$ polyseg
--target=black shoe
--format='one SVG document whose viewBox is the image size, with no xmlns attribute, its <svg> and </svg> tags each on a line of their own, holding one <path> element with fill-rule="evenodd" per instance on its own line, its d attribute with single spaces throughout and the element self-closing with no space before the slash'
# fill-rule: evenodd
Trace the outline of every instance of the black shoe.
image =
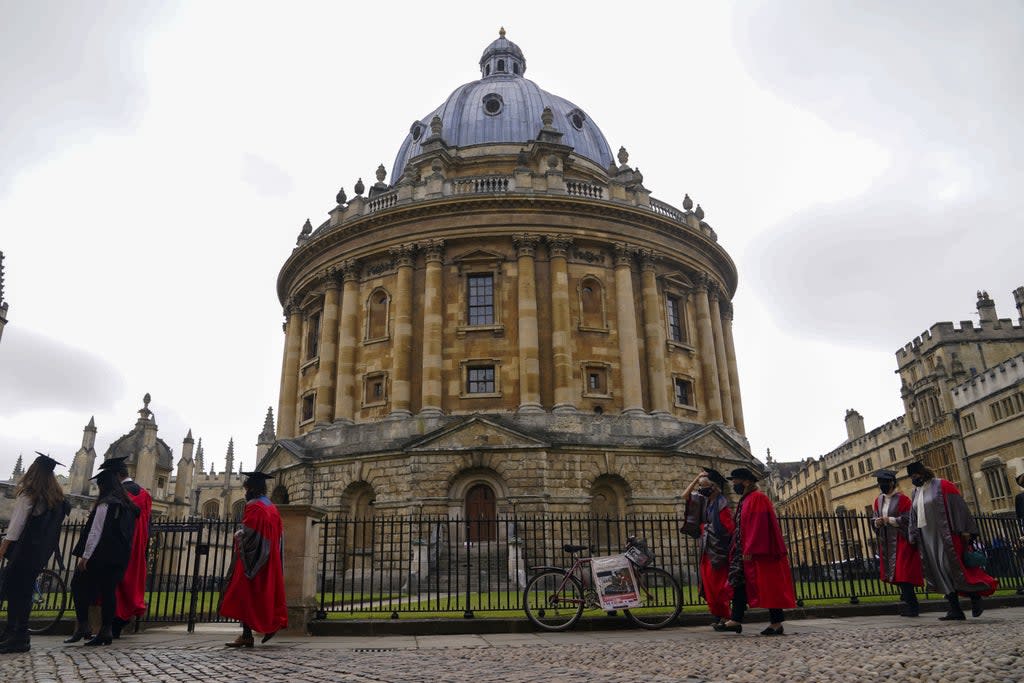
<svg viewBox="0 0 1024 683">
<path fill-rule="evenodd" d="M 761 631 L 760 635 L 767 636 L 779 636 L 784 635 L 784 627 L 782 626 L 776 629 L 770 626 Z"/>
<path fill-rule="evenodd" d="M 714 630 L 720 632 L 734 632 L 738 634 L 742 633 L 742 624 L 738 623 L 731 625 L 725 623 L 721 623 L 714 626 Z"/>
<path fill-rule="evenodd" d="M 91 639 L 84 643 L 84 646 L 91 646 L 110 645 L 113 639 L 111 635 L 105 635 L 99 634 Z"/>
<path fill-rule="evenodd" d="M 980 598 L 972 601 L 972 608 L 971 606 L 972 617 L 980 617 L 984 611 L 984 607 Z"/>
<path fill-rule="evenodd" d="M 277 631 L 267 633 L 263 635 L 261 640 L 261 644 L 266 643 L 276 635 Z"/>
<path fill-rule="evenodd" d="M 30 642 L 28 637 L 14 637 L 0 643 L 0 654 L 21 653 L 30 651 Z"/>
<path fill-rule="evenodd" d="M 958 612 L 948 611 L 945 616 L 939 618 L 939 620 L 947 621 L 962 620 L 966 619 L 965 615 L 962 611 Z"/>
<path fill-rule="evenodd" d="M 129 623 L 120 619 L 115 618 L 112 623 L 111 630 L 111 634 L 113 639 L 119 639 L 121 636 L 122 628 Z"/>
<path fill-rule="evenodd" d="M 63 643 L 67 644 L 71 644 L 76 643 L 83 639 L 89 639 L 93 636 L 90 632 L 86 631 L 77 631 L 68 638 L 63 640 Z"/>
</svg>

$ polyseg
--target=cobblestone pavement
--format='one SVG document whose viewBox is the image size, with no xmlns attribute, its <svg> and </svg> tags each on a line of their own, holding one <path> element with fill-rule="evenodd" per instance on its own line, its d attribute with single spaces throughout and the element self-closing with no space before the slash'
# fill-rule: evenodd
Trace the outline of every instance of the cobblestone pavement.
<svg viewBox="0 0 1024 683">
<path fill-rule="evenodd" d="M 190 635 L 181 627 L 154 628 L 97 649 L 63 645 L 58 637 L 35 637 L 30 653 L 0 656 L 0 682 L 73 683 L 204 681 L 312 683 L 331 681 L 366 683 L 518 683 L 551 682 L 664 683 L 716 681 L 758 682 L 871 681 L 1016 682 L 1024 679 L 1024 607 L 990 609 L 981 618 L 951 623 L 938 621 L 934 612 L 914 620 L 887 616 L 789 621 L 784 638 L 757 636 L 764 624 L 751 623 L 743 635 L 712 632 L 709 627 L 678 627 L 655 632 L 632 630 L 546 634 L 497 634 L 464 636 L 278 637 L 251 650 L 229 650 L 222 645 L 239 631 L 223 625 L 201 625 Z"/>
</svg>

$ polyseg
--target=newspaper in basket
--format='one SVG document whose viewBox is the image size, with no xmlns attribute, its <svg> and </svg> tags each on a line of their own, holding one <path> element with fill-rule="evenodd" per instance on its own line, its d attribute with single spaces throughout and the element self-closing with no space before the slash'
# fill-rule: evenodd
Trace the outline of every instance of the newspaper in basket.
<svg viewBox="0 0 1024 683">
<path fill-rule="evenodd" d="M 607 556 L 593 557 L 591 562 L 594 584 L 602 609 L 609 610 L 637 607 L 640 603 L 638 587 L 632 564 L 624 554 Z"/>
</svg>

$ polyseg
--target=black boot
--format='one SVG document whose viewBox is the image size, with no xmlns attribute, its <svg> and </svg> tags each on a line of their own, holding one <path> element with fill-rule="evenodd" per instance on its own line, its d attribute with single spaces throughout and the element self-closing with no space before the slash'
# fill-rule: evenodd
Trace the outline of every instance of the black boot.
<svg viewBox="0 0 1024 683">
<path fill-rule="evenodd" d="M 0 654 L 17 653 L 26 652 L 30 650 L 30 641 L 27 626 L 27 622 L 23 624 L 19 622 L 9 626 L 6 638 L 0 642 Z"/>
<path fill-rule="evenodd" d="M 981 596 L 977 592 L 970 595 L 973 617 L 980 617 L 984 611 Z"/>
<path fill-rule="evenodd" d="M 84 639 L 88 639 L 92 637 L 88 623 L 77 622 L 75 630 L 71 636 L 63 641 L 63 643 L 68 644 L 76 643 Z"/>
<path fill-rule="evenodd" d="M 122 630 L 129 622 L 123 620 L 118 618 L 115 618 L 112 623 L 111 631 L 113 639 L 119 639 L 121 635 Z"/>
<path fill-rule="evenodd" d="M 945 596 L 950 606 L 950 609 L 945 616 L 939 618 L 940 620 L 949 621 L 966 619 L 964 612 L 960 606 L 957 594 L 954 592 Z"/>
</svg>

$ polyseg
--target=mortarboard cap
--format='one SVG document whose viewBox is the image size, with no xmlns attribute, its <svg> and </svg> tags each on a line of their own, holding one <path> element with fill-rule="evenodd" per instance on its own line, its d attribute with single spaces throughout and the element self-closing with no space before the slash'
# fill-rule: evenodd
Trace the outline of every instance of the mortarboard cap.
<svg viewBox="0 0 1024 683">
<path fill-rule="evenodd" d="M 894 471 L 886 469 L 881 469 L 874 473 L 874 478 L 881 480 L 891 480 L 895 481 L 897 479 L 897 475 Z"/>
<path fill-rule="evenodd" d="M 52 472 L 58 464 L 63 467 L 66 465 L 57 461 L 48 455 L 41 452 L 36 451 L 38 456 L 33 463 L 39 463 L 41 467 L 45 467 Z"/>
<path fill-rule="evenodd" d="M 102 471 L 118 471 L 124 466 L 125 462 L 128 458 L 128 456 L 123 456 L 119 457 L 107 458 L 98 468 Z"/>
<path fill-rule="evenodd" d="M 748 468 L 739 468 L 732 470 L 729 479 L 733 480 L 738 479 L 757 482 L 759 478 Z"/>
<path fill-rule="evenodd" d="M 263 480 L 270 479 L 274 478 L 273 475 L 261 472 L 252 471 L 254 472 L 239 472 L 248 478 L 259 480 Z"/>
</svg>

